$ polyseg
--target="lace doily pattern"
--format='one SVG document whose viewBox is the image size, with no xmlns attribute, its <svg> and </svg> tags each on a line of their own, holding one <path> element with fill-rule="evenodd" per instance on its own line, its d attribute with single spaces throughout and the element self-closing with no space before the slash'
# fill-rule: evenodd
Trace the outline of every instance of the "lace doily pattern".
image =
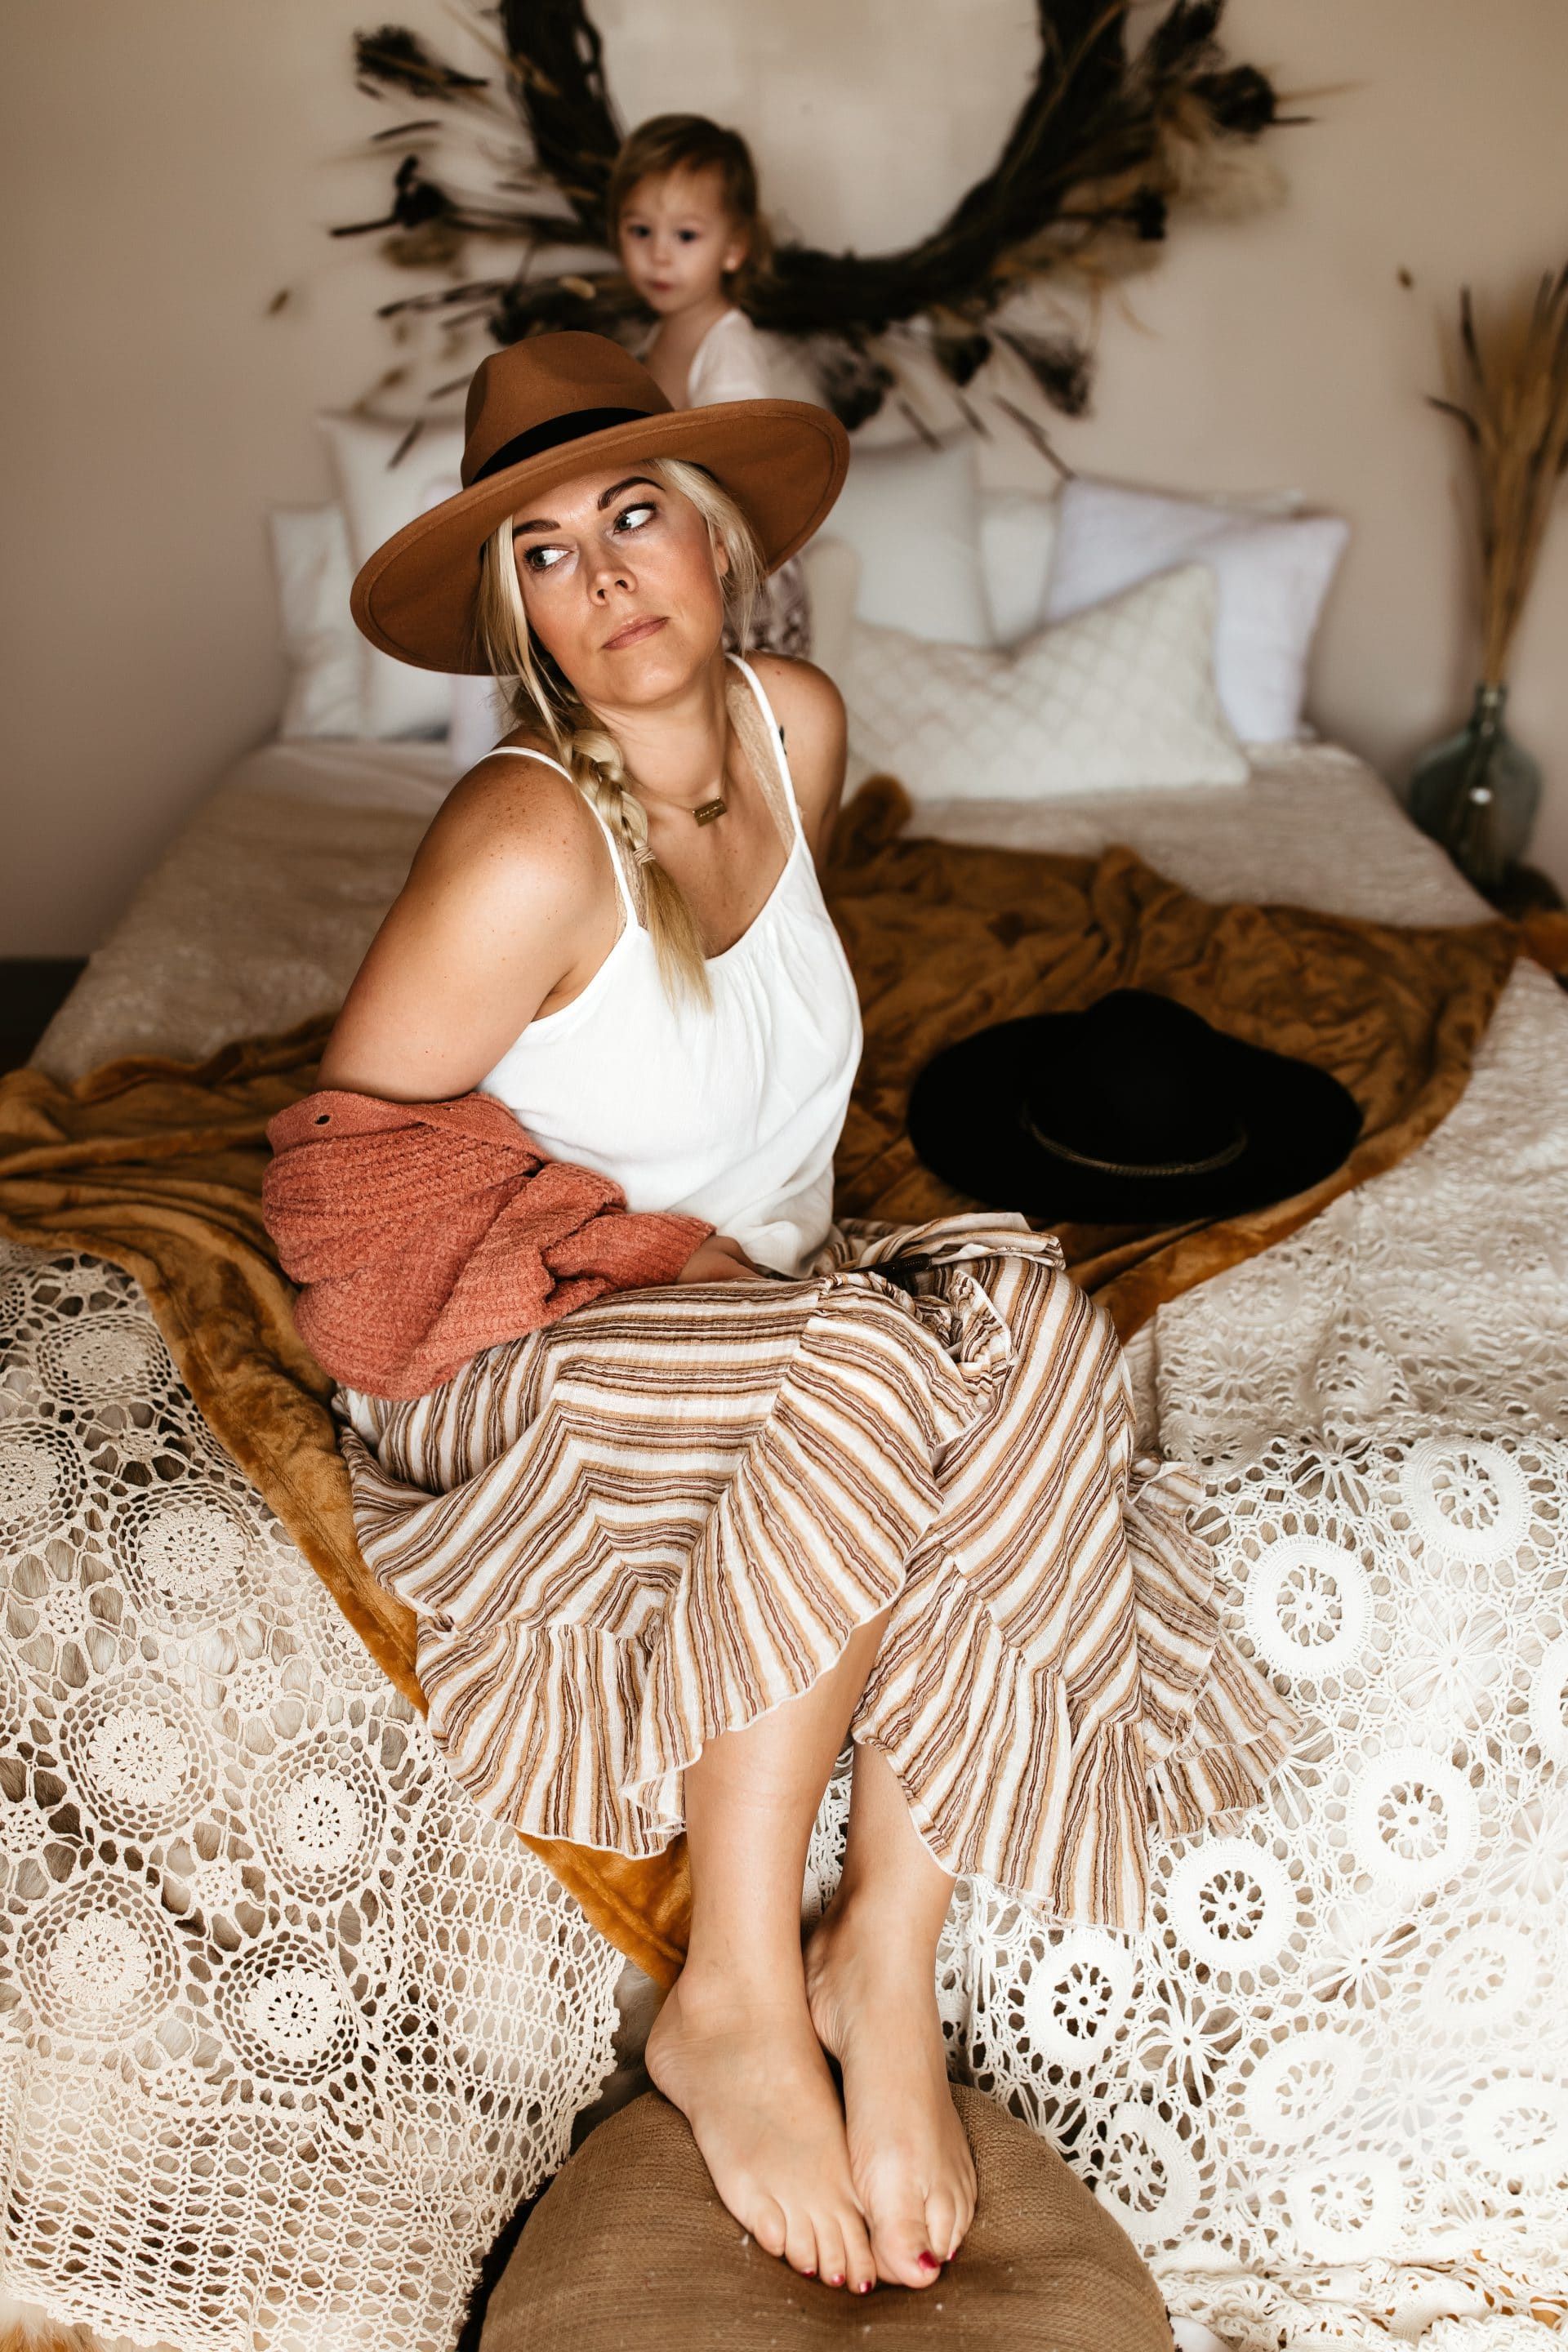
<svg viewBox="0 0 1568 2352">
<path fill-rule="evenodd" d="M 481 2255 L 517 2203 L 563 2160 L 574 2119 L 611 2069 L 617 1957 L 515 1839 L 478 1815 L 315 1578 L 205 1431 L 133 1283 L 94 1261 L 46 1258 L 0 1244 L 0 2096 L 11 2210 L 2 2265 L 5 2287 L 62 2319 L 199 2352 L 303 2351 L 373 2340 L 386 2352 L 428 2352 L 456 2337 Z"/>
<path fill-rule="evenodd" d="M 992 1885 L 960 1885 L 939 1957 L 939 1990 L 954 2072 L 993 2092 L 1062 2149 L 1149 2255 L 1172 2308 L 1247 2352 L 1418 2340 L 1426 2352 L 1523 2352 L 1568 2325 L 1568 1002 L 1533 968 L 1510 982 L 1463 1101 L 1424 1150 L 1261 1258 L 1189 1294 L 1155 1322 L 1152 1399 L 1163 1444 L 1205 1475 L 1230 1633 L 1302 1712 L 1307 1731 L 1258 1814 L 1159 1848 L 1149 1925 L 1139 1937 L 1055 1931 Z M 837 1778 L 812 1846 L 807 1909 L 820 1908 L 836 1881 L 847 1784 Z"/>
<path fill-rule="evenodd" d="M 1148 1928 L 1140 1937 L 1043 1927 L 1038 1916 L 983 1881 L 961 1884 L 944 1937 L 939 1979 L 955 2072 L 1000 2097 L 1074 2162 L 1152 2260 L 1171 2304 L 1250 2352 L 1327 2342 L 1387 2346 L 1386 2317 L 1444 2284 L 1449 2315 L 1568 2305 L 1568 1795 L 1559 1758 L 1568 1736 L 1568 1444 L 1509 1436 L 1489 1453 L 1488 1507 L 1501 1492 L 1523 1499 L 1524 1525 L 1500 1515 L 1490 1554 L 1447 1511 L 1465 1444 L 1384 1443 L 1350 1456 L 1280 1444 L 1261 1461 L 1214 1483 L 1229 1530 L 1221 1541 L 1229 1629 L 1303 1710 L 1310 1730 L 1262 1813 L 1218 1833 L 1161 1846 Z M 809 1905 L 819 1908 L 835 1882 L 847 1783 L 838 1780 L 814 1843 Z M 1487 2323 L 1477 2347 L 1511 2341 Z"/>
<path fill-rule="evenodd" d="M 1521 968 L 1503 996 L 1463 1101 L 1423 1150 L 1281 1244 L 1167 1308 L 1135 1348 L 1141 1435 L 1205 1475 L 1224 1557 L 1229 1628 L 1309 1717 L 1308 1733 L 1258 1816 L 1161 1851 L 1151 1924 L 1140 1938 L 1054 1933 L 983 1883 L 961 1888 L 942 1945 L 938 1988 L 955 2065 L 1053 2137 L 1150 2252 L 1173 2311 L 1249 2352 L 1420 2341 L 1425 2352 L 1534 2352 L 1564 2320 L 1568 2144 L 1568 1003 L 1540 971 Z M 100 1268 L 0 1254 L 0 1556 L 6 1565 L 0 1678 L 0 2075 L 15 2209 L 8 2284 L 63 2316 L 200 2351 L 449 2342 L 475 2260 L 514 2197 L 545 2172 L 609 2063 L 615 1958 L 544 1874 L 466 1807 L 327 1596 L 210 1443 L 130 1284 Z M 192 1054 L 335 1002 L 408 860 L 420 819 L 291 797 L 274 746 L 258 790 L 216 794 L 185 831 L 45 1040 L 47 1066 L 69 1072 L 128 1049 Z M 1269 752 L 1240 805 L 1235 793 L 922 812 L 921 831 L 1090 852 L 1113 832 L 1190 888 L 1408 921 L 1473 920 L 1478 902 L 1365 770 L 1329 746 Z M 835 1883 L 846 1790 L 836 1781 L 813 1843 L 808 1908 Z"/>
<path fill-rule="evenodd" d="M 1285 1243 L 1190 1293 L 1157 1318 L 1161 1437 L 1166 1450 L 1196 1464 L 1238 1464 L 1258 1458 L 1281 1432 L 1347 1451 L 1372 1434 L 1395 1433 L 1447 1449 L 1457 1433 L 1469 1450 L 1452 1458 L 1430 1508 L 1443 1516 L 1450 1551 L 1468 1538 L 1477 1553 L 1521 1525 L 1521 1498 L 1492 1442 L 1511 1432 L 1568 1433 L 1568 997 L 1535 965 L 1521 962 L 1501 996 L 1464 1097 L 1429 1140 L 1386 1175 L 1349 1193 Z"/>
</svg>

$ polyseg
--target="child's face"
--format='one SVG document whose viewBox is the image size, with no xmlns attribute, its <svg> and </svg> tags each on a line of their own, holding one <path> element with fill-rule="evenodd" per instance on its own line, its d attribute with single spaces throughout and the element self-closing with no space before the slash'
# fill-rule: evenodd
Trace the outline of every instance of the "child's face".
<svg viewBox="0 0 1568 2352">
<path fill-rule="evenodd" d="M 748 242 L 723 205 L 720 173 L 710 168 L 697 172 L 679 170 L 641 181 L 631 191 L 619 216 L 618 241 L 622 263 L 639 295 L 658 314 L 668 318 L 719 296 L 724 277 L 742 265 Z"/>
</svg>

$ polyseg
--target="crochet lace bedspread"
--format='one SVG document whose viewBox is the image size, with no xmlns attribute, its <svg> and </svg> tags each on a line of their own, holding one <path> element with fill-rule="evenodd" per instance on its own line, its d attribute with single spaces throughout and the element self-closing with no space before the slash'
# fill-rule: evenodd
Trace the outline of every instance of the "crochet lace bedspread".
<svg viewBox="0 0 1568 2352">
<path fill-rule="evenodd" d="M 1207 1481 L 1232 1633 L 1307 1717 L 1307 1737 L 1259 1815 L 1158 1849 L 1155 1900 L 1142 1935 L 1054 1934 L 982 1881 L 961 1886 L 942 1947 L 940 1990 L 954 2063 L 1058 2144 L 1151 2255 L 1173 2309 L 1250 2351 L 1417 2340 L 1430 2352 L 1514 2352 L 1563 2310 L 1568 2100 L 1568 999 L 1526 966 L 1510 982 L 1461 1105 L 1424 1149 L 1284 1244 L 1166 1307 L 1134 1350 L 1146 1432 Z M 479 2258 L 510 2208 L 553 2168 L 611 2064 L 619 1961 L 542 1869 L 469 1806 L 303 1564 L 204 1431 L 132 1284 L 99 1263 L 0 1256 L 0 2144 L 10 2196 L 5 2287 L 59 2316 L 192 2352 L 440 2351 L 453 2342 Z M 262 753 L 197 814 L 50 1032 L 40 1058 L 67 1071 L 136 1048 L 186 1054 L 312 1013 L 340 992 L 399 879 L 437 786 L 411 761 L 394 811 L 367 761 L 323 751 L 319 775 L 297 749 Z M 1347 755 L 1314 746 L 1273 756 L 1244 793 L 1128 795 L 1106 803 L 922 811 L 921 830 L 1072 851 L 1122 838 L 1192 889 L 1419 922 L 1472 919 L 1477 902 Z M 831 1889 L 844 1805 L 836 1785 L 814 1839 L 808 1910 Z"/>
<path fill-rule="evenodd" d="M 1510 2352 L 1544 2340 L 1535 2313 L 1568 2315 L 1568 998 L 1539 970 L 1521 966 L 1506 992 L 1465 1098 L 1428 1145 L 1273 1250 L 1163 1309 L 1152 1330 L 1162 1447 L 1199 1470 L 1215 1509 L 1228 1630 L 1306 1717 L 1306 1735 L 1263 1810 L 1218 1833 L 1161 1844 L 1146 1932 L 1049 1934 L 1002 1892 L 975 1880 L 960 1886 L 942 1950 L 941 1998 L 958 2070 L 1006 2100 L 1082 2168 L 1152 2263 L 1170 2305 L 1249 2352 L 1416 2340 L 1430 2352 Z M 836 1876 L 839 1797 L 816 1835 L 818 1898 Z"/>
</svg>

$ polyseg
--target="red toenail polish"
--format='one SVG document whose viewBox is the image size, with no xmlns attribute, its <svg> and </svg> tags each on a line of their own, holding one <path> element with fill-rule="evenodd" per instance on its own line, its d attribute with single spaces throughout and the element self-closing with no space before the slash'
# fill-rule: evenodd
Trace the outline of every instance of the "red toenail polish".
<svg viewBox="0 0 1568 2352">
<path fill-rule="evenodd" d="M 842 2273 L 831 2276 L 827 2282 L 836 2287 L 841 2287 L 845 2283 L 845 2276 Z"/>
<path fill-rule="evenodd" d="M 932 2252 L 922 2251 L 919 2258 L 921 2267 L 934 2271 L 942 2267 L 940 2262 Z"/>
<path fill-rule="evenodd" d="M 858 2290 L 862 2295 L 871 2291 L 872 2282 L 868 2281 L 862 2283 Z"/>
</svg>

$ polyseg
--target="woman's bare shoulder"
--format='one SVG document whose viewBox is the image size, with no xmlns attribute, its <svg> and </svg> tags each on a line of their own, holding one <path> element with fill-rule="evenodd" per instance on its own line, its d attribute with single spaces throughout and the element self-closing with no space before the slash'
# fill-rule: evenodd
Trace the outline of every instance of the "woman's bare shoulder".
<svg viewBox="0 0 1568 2352">
<path fill-rule="evenodd" d="M 830 740 L 845 724 L 845 709 L 841 693 L 826 672 L 809 660 L 759 651 L 747 656 L 790 740 L 792 752 L 797 737 L 790 731 L 792 718 L 799 732 L 802 747 L 809 749 L 814 740 Z"/>
<path fill-rule="evenodd" d="M 417 862 L 449 877 L 480 881 L 488 872 L 500 881 L 525 870 L 533 892 L 557 889 L 578 879 L 592 887 L 601 861 L 596 853 L 596 827 L 582 794 L 552 761 L 554 755 L 520 731 L 469 769 L 451 789 L 425 836 Z M 539 756 L 516 757 L 510 754 L 525 751 Z"/>
</svg>

